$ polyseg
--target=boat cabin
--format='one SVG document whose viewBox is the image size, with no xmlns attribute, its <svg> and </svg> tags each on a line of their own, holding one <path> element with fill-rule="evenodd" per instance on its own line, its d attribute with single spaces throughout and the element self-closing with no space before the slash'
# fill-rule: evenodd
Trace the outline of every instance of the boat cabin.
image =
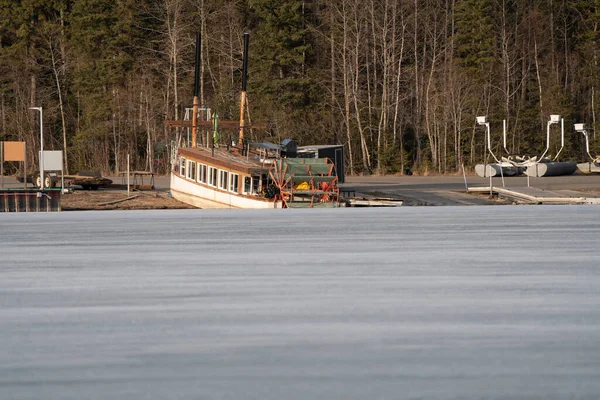
<svg viewBox="0 0 600 400">
<path fill-rule="evenodd" d="M 182 177 L 199 185 L 208 187 L 214 190 L 231 193 L 237 195 L 262 196 L 265 189 L 272 183 L 269 178 L 269 165 L 263 165 L 253 160 L 243 158 L 224 149 L 216 148 L 212 151 L 206 148 L 181 148 L 178 161 L 173 170 Z"/>
</svg>

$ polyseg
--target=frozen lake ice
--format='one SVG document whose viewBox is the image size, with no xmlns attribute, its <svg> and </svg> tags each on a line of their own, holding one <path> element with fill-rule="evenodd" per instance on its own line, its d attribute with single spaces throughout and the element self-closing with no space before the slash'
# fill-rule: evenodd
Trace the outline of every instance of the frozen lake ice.
<svg viewBox="0 0 600 400">
<path fill-rule="evenodd" d="M 383 209 L 232 211 L 193 210 L 69 212 L 45 214 L 0 214 L 0 399 L 512 399 L 600 399 L 600 210 L 592 206 L 492 206 L 488 207 L 430 207 Z"/>
</svg>

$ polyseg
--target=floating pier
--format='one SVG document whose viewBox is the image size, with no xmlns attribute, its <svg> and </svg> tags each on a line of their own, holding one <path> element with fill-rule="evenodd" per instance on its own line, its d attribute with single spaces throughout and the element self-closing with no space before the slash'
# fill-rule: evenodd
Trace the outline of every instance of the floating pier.
<svg viewBox="0 0 600 400">
<path fill-rule="evenodd" d="M 539 162 L 528 166 L 525 172 L 526 175 L 532 177 L 562 176 L 567 175 L 572 175 L 576 171 L 577 167 L 577 162 L 546 162 L 548 163 Z"/>
<path fill-rule="evenodd" d="M 543 190 L 538 188 L 528 187 L 509 188 L 505 187 L 470 187 L 467 192 L 486 193 L 495 193 L 500 196 L 514 200 L 519 202 L 523 202 L 535 204 L 600 204 L 600 198 L 596 197 L 572 197 L 550 191 Z"/>
<path fill-rule="evenodd" d="M 350 198 L 345 201 L 345 207 L 396 207 L 404 205 L 402 200 L 388 198 Z"/>
<path fill-rule="evenodd" d="M 600 163 L 598 162 L 586 162 L 584 163 L 579 163 L 578 162 L 577 167 L 582 173 L 587 174 L 596 174 L 600 173 Z"/>
<path fill-rule="evenodd" d="M 36 189 L 21 189 L 19 190 L 11 189 L 0 190 L 0 212 L 42 212 L 61 211 L 61 189 L 43 191 Z"/>
<path fill-rule="evenodd" d="M 511 176 L 520 175 L 524 169 L 507 162 L 503 162 L 501 163 L 479 164 L 475 165 L 475 171 L 478 176 L 482 177 Z"/>
</svg>

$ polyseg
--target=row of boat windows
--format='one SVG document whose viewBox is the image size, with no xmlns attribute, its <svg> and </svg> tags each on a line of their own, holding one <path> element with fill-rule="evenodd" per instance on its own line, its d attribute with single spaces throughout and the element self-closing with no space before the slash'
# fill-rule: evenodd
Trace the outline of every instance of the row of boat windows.
<svg viewBox="0 0 600 400">
<path fill-rule="evenodd" d="M 220 169 L 193 161 L 181 158 L 180 163 L 180 175 L 184 176 L 188 179 L 234 193 L 239 193 L 240 178 L 239 174 Z M 258 177 L 255 178 L 247 176 L 243 176 L 242 194 L 259 193 L 260 181 Z"/>
</svg>

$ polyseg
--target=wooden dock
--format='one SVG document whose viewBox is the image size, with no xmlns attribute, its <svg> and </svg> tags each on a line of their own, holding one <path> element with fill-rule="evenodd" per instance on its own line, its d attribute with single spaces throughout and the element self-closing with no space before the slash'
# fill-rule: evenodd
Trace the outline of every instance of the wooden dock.
<svg viewBox="0 0 600 400">
<path fill-rule="evenodd" d="M 491 193 L 520 202 L 535 204 L 600 204 L 600 197 L 575 197 L 555 192 L 532 187 L 491 187 L 469 187 L 467 192 L 482 193 Z"/>
<path fill-rule="evenodd" d="M 61 190 L 48 190 L 42 191 L 35 189 L 21 189 L 19 190 L 11 189 L 0 190 L 0 212 L 44 212 L 61 211 Z"/>
</svg>

